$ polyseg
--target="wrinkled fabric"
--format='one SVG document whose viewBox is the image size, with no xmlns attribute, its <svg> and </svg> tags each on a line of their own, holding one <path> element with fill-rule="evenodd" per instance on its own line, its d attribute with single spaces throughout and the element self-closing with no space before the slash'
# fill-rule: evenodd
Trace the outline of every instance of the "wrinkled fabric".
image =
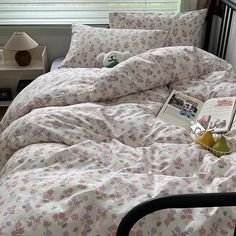
<svg viewBox="0 0 236 236">
<path fill-rule="evenodd" d="M 74 68 L 57 70 L 41 76 L 35 80 L 20 93 L 12 103 L 1 122 L 0 129 L 0 235 L 71 235 L 108 236 L 115 235 L 119 222 L 128 211 L 141 202 L 154 197 L 176 194 L 199 192 L 229 192 L 236 191 L 236 152 L 217 158 L 194 143 L 188 131 L 181 127 L 168 123 L 155 117 L 173 88 L 203 101 L 211 97 L 236 96 L 235 75 L 230 64 L 202 50 L 192 47 L 171 47 L 152 50 L 133 57 L 111 69 L 107 68 L 96 68 L 88 69 Z M 157 212 L 145 217 L 134 226 L 130 235 L 232 235 L 236 219 L 236 207 L 215 208 L 181 209 L 173 209 Z M 231 142 L 234 151 L 236 143 L 236 125 L 234 120 L 231 130 L 225 135 Z"/>
</svg>

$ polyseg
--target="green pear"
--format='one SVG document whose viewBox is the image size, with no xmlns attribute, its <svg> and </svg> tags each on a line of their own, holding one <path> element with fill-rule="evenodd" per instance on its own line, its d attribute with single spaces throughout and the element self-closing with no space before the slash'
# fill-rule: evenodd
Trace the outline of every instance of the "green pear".
<svg viewBox="0 0 236 236">
<path fill-rule="evenodd" d="M 228 146 L 226 138 L 222 135 L 215 141 L 216 142 L 212 145 L 213 153 L 214 155 L 218 157 L 222 156 L 225 153 L 229 152 L 230 150 L 229 146 Z"/>
</svg>

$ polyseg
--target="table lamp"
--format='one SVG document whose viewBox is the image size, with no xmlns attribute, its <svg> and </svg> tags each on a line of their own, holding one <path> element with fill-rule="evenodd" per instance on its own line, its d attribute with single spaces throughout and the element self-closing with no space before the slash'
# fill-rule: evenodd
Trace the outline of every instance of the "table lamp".
<svg viewBox="0 0 236 236">
<path fill-rule="evenodd" d="M 26 50 L 29 50 L 37 47 L 38 45 L 38 43 L 36 42 L 29 36 L 24 32 L 15 32 L 7 42 L 4 48 L 6 50 L 17 51 L 15 55 L 15 60 L 19 66 L 26 66 L 30 64 L 31 60 L 31 56 L 29 52 Z"/>
</svg>

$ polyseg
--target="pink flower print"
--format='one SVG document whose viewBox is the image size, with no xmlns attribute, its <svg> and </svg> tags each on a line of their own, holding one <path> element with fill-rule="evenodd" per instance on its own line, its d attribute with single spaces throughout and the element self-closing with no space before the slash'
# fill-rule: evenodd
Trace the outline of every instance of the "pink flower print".
<svg viewBox="0 0 236 236">
<path fill-rule="evenodd" d="M 21 187 L 19 190 L 22 192 L 26 190 L 26 188 L 25 187 Z"/>
<path fill-rule="evenodd" d="M 223 159 L 219 159 L 218 164 L 219 169 L 220 168 L 224 168 L 227 167 L 227 164 Z"/>
<path fill-rule="evenodd" d="M 83 161 L 85 161 L 89 159 L 88 154 L 88 153 L 89 152 L 85 151 L 80 154 L 81 161 L 80 159 L 81 163 Z"/>
<path fill-rule="evenodd" d="M 192 228 L 188 228 L 187 233 L 186 231 L 182 231 L 180 227 L 176 227 L 175 229 L 175 233 L 173 230 L 172 232 L 172 236 L 186 236 L 190 234 L 188 233 L 190 233 L 194 230 Z"/>
<path fill-rule="evenodd" d="M 23 235 L 24 233 L 24 227 L 22 227 L 22 222 L 21 224 L 20 220 L 18 220 L 15 225 L 15 231 L 12 232 L 12 236 L 14 236 Z"/>
<path fill-rule="evenodd" d="M 174 160 L 174 164 L 176 169 L 182 169 L 184 166 L 183 162 L 182 164 L 182 159 L 180 158 L 176 158 L 178 159 Z"/>
<path fill-rule="evenodd" d="M 44 201 L 45 200 L 53 200 L 54 199 L 53 196 L 54 192 L 52 188 L 48 190 L 43 194 Z"/>
<path fill-rule="evenodd" d="M 63 236 L 69 236 L 69 232 L 68 231 L 64 231 L 63 234 Z"/>
<path fill-rule="evenodd" d="M 33 226 L 33 222 L 31 221 L 27 221 L 27 225 L 29 228 Z"/>
<path fill-rule="evenodd" d="M 88 211 L 87 212 L 94 210 L 93 209 L 92 205 L 89 205 L 84 208 Z"/>
<path fill-rule="evenodd" d="M 91 44 L 89 48 L 89 51 L 92 52 L 95 50 L 95 45 L 93 44 Z"/>
<path fill-rule="evenodd" d="M 144 235 L 142 230 L 140 229 L 136 232 L 135 236 L 143 236 Z"/>
<path fill-rule="evenodd" d="M 97 211 L 96 218 L 97 222 L 100 218 L 106 218 L 107 212 L 108 211 L 104 208 L 98 208 Z"/>
<path fill-rule="evenodd" d="M 45 220 L 44 219 L 43 226 L 46 228 L 48 228 L 51 224 L 49 221 Z"/>
<path fill-rule="evenodd" d="M 53 217 L 54 220 L 57 221 L 58 221 L 59 217 L 58 219 L 58 214 L 54 214 Z"/>
<path fill-rule="evenodd" d="M 43 154 L 44 150 L 44 148 L 40 148 L 36 150 L 35 149 L 35 154 L 33 154 L 38 156 Z"/>
<path fill-rule="evenodd" d="M 187 187 L 187 191 L 190 193 L 194 192 L 194 189 L 191 187 Z"/>
<path fill-rule="evenodd" d="M 117 225 L 114 224 L 109 227 L 108 228 L 109 234 L 107 235 L 111 236 L 116 234 L 117 229 Z"/>
<path fill-rule="evenodd" d="M 167 161 L 163 161 L 159 167 L 160 170 L 164 170 L 169 164 Z"/>
<path fill-rule="evenodd" d="M 88 227 L 90 228 L 93 223 L 93 220 L 91 219 L 91 215 L 87 213 L 86 212 L 83 216 L 83 221 L 84 219 L 85 225 L 83 226 Z"/>
<path fill-rule="evenodd" d="M 3 200 L 1 201 L 0 202 L 0 206 L 4 204 L 5 201 Z M 0 198 L 1 200 L 1 196 Z"/>
<path fill-rule="evenodd" d="M 61 193 L 60 199 L 69 198 L 72 194 L 74 190 L 72 189 L 74 188 L 69 188 L 65 190 L 64 190 L 62 195 Z"/>
<path fill-rule="evenodd" d="M 221 234 L 222 235 L 228 235 L 228 232 L 223 229 L 222 228 L 220 232 Z"/>
<path fill-rule="evenodd" d="M 71 217 L 72 221 L 76 221 L 80 218 L 79 217 L 77 213 L 75 215 L 74 213 Z"/>
<path fill-rule="evenodd" d="M 192 209 L 184 209 L 183 212 L 182 216 L 181 214 L 181 219 L 186 220 L 192 220 L 193 218 L 192 213 Z"/>
<path fill-rule="evenodd" d="M 77 233 L 79 230 L 78 226 L 77 228 L 76 226 L 73 230 L 73 232 Z"/>
<path fill-rule="evenodd" d="M 66 213 L 59 213 L 59 219 L 65 221 L 69 220 L 68 219 L 65 214 Z"/>
<path fill-rule="evenodd" d="M 15 214 L 16 205 L 14 205 L 8 208 L 7 207 L 7 211 L 2 215 L 4 216 L 9 215 L 7 214 L 11 215 Z"/>
<path fill-rule="evenodd" d="M 167 227 L 171 222 L 175 221 L 174 214 L 177 212 L 174 210 L 170 210 L 168 214 L 167 213 L 167 217 L 164 221 L 164 223 Z"/>
<path fill-rule="evenodd" d="M 67 218 L 65 213 L 60 213 L 58 214 L 54 214 L 53 217 L 54 221 L 57 221 L 57 224 L 63 227 L 65 227 L 66 226 L 68 221 L 68 216 Z"/>
<path fill-rule="evenodd" d="M 186 30 L 182 30 L 182 35 L 183 37 L 187 37 L 187 31 Z"/>
<path fill-rule="evenodd" d="M 117 215 L 116 214 L 112 214 L 111 217 L 114 222 L 117 218 Z"/>
<path fill-rule="evenodd" d="M 124 48 L 129 48 L 129 43 L 127 42 L 124 43 Z"/>
<path fill-rule="evenodd" d="M 27 203 L 22 206 L 22 208 L 26 211 L 24 212 L 29 212 L 31 209 L 32 208 L 30 202 L 25 202 Z"/>
<path fill-rule="evenodd" d="M 199 231 L 199 236 L 203 236 L 206 235 L 206 230 L 202 225 L 201 228 Z"/>
</svg>

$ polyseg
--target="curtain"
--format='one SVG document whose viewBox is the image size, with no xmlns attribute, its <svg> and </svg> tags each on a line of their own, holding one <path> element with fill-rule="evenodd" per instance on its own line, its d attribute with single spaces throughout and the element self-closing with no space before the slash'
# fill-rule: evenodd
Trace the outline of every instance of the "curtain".
<svg viewBox="0 0 236 236">
<path fill-rule="evenodd" d="M 197 0 L 197 9 L 209 8 L 209 7 L 212 1 L 213 2 L 214 1 L 216 6 L 218 6 L 219 0 Z"/>
<path fill-rule="evenodd" d="M 196 6 L 197 0 L 181 0 L 181 12 L 185 12 L 189 11 L 196 10 Z"/>
<path fill-rule="evenodd" d="M 0 25 L 19 25 L 30 24 L 28 25 L 37 24 L 70 24 L 74 22 L 79 22 L 85 24 L 107 24 L 109 12 L 115 11 L 138 12 L 180 12 L 180 0 L 130 0 L 126 1 L 122 0 L 36 0 L 0 0 Z"/>
</svg>

